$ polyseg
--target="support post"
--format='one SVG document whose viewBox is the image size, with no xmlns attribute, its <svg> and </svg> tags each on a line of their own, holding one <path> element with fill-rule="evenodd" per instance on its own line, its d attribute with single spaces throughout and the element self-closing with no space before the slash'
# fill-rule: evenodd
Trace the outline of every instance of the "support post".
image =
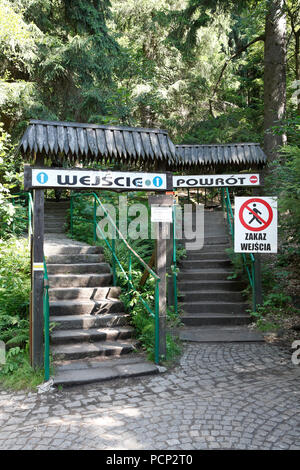
<svg viewBox="0 0 300 470">
<path fill-rule="evenodd" d="M 255 276 L 254 282 L 255 294 L 255 300 L 256 308 L 263 303 L 262 289 L 261 274 L 261 259 L 260 254 L 255 254 L 254 268 Z"/>
<path fill-rule="evenodd" d="M 44 336 L 43 332 L 44 328 L 43 307 L 44 272 L 43 267 L 44 224 L 44 190 L 34 190 L 33 195 L 33 204 L 34 208 L 33 213 L 33 235 L 32 258 L 32 301 L 31 324 L 31 363 L 32 367 L 42 367 L 44 362 L 43 354 L 43 346 Z"/>
<path fill-rule="evenodd" d="M 159 357 L 166 357 L 166 330 L 167 308 L 167 283 L 166 279 L 167 271 L 167 242 L 170 246 L 170 241 L 167 237 L 169 233 L 169 224 L 163 221 L 155 223 L 156 227 L 156 274 L 160 277 L 159 288 L 158 286 L 159 292 Z M 169 195 L 159 195 L 155 196 L 149 196 L 149 205 L 167 206 L 172 207 L 173 203 L 173 196 Z"/>
</svg>

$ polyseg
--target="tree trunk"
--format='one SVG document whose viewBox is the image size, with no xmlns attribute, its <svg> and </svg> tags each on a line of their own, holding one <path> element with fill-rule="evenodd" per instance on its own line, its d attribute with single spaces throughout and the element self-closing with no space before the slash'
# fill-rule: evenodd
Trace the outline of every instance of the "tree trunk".
<svg viewBox="0 0 300 470">
<path fill-rule="evenodd" d="M 264 69 L 264 149 L 269 161 L 274 160 L 277 156 L 277 150 L 279 146 L 285 143 L 285 136 L 281 135 L 273 135 L 269 128 L 275 125 L 284 118 L 286 103 L 286 19 L 283 10 L 283 0 L 268 0 L 268 9 L 266 17 L 265 36 Z"/>
</svg>

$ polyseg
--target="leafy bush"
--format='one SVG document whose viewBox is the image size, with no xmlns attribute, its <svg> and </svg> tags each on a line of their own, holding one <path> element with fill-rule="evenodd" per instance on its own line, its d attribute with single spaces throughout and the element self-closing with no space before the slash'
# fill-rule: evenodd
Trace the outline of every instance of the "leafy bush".
<svg viewBox="0 0 300 470">
<path fill-rule="evenodd" d="M 26 239 L 18 239 L 14 237 L 6 241 L 0 240 L 0 340 L 2 340 L 9 346 L 17 346 L 24 348 L 29 338 L 29 310 L 30 288 L 30 261 L 29 252 Z"/>
</svg>

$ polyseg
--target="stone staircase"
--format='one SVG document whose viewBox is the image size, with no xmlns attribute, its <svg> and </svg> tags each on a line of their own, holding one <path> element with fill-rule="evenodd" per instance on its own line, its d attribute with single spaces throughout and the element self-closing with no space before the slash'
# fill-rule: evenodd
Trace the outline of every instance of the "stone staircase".
<svg viewBox="0 0 300 470">
<path fill-rule="evenodd" d="M 105 262 L 102 247 L 91 246 L 67 238 L 64 233 L 65 229 L 66 215 L 69 205 L 69 201 L 55 202 L 46 201 L 45 206 L 45 252 L 49 281 L 50 322 L 55 324 L 50 336 L 51 350 L 56 372 L 54 379 L 55 383 L 66 385 L 93 382 L 118 377 L 124 377 L 148 374 L 158 372 L 157 366 L 147 362 L 143 356 L 135 354 L 137 343 L 134 337 L 134 328 L 129 324 L 130 316 L 124 312 L 124 304 L 119 300 L 120 288 L 112 286 L 112 277 L 110 265 Z"/>
<path fill-rule="evenodd" d="M 185 326 L 180 335 L 181 339 L 200 342 L 239 341 L 259 341 L 263 339 L 261 335 L 244 326 L 251 322 L 251 317 L 246 311 L 249 307 L 246 303 L 242 293 L 246 286 L 238 279 L 228 279 L 234 270 L 226 251 L 231 245 L 223 212 L 216 210 L 204 210 L 204 245 L 202 249 L 197 251 L 187 251 L 185 259 L 181 261 L 178 277 L 178 286 L 182 310 L 183 310 L 182 321 Z"/>
</svg>

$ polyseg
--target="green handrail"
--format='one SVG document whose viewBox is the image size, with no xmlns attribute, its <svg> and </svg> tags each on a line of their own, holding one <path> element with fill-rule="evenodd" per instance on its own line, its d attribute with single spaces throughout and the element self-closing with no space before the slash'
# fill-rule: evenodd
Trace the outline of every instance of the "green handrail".
<svg viewBox="0 0 300 470">
<path fill-rule="evenodd" d="M 248 254 L 249 259 L 245 253 L 240 253 L 243 261 L 243 266 L 246 273 L 248 277 L 249 283 L 252 290 L 252 299 L 253 311 L 256 312 L 256 298 L 255 285 L 256 287 L 255 278 L 255 258 L 252 253 Z M 222 207 L 226 209 L 227 220 L 229 228 L 230 233 L 232 238 L 232 243 L 234 247 L 234 216 L 232 207 L 230 199 L 230 194 L 227 186 L 224 192 L 224 188 L 221 188 L 222 203 Z M 249 268 L 248 258 L 251 265 Z"/>
<path fill-rule="evenodd" d="M 43 255 L 44 275 L 44 280 L 43 303 L 44 325 L 44 377 L 45 381 L 48 381 L 50 377 L 50 348 L 49 317 L 49 282 L 45 258 Z"/>
<path fill-rule="evenodd" d="M 93 237 L 95 242 L 97 238 L 97 229 L 101 235 L 112 256 L 113 285 L 115 286 L 117 282 L 117 277 L 116 266 L 119 267 L 127 282 L 127 288 L 136 294 L 148 312 L 155 319 L 155 349 L 154 353 L 155 359 L 155 363 L 159 365 L 159 286 L 160 278 L 148 265 L 133 249 L 128 243 L 119 229 L 118 229 L 110 215 L 96 193 L 71 193 L 70 218 L 71 235 L 73 235 L 74 223 L 74 204 L 75 198 L 86 197 L 91 197 L 94 199 L 93 204 Z M 139 291 L 137 291 L 132 282 L 132 257 L 133 255 L 153 277 L 155 280 L 155 291 L 154 312 L 144 299 Z M 107 219 L 111 224 L 119 238 L 126 247 L 128 251 L 128 265 L 127 272 L 123 267 L 116 253 L 116 240 L 113 236 L 110 244 L 105 234 L 97 222 L 97 206 L 101 207 Z"/>
<path fill-rule="evenodd" d="M 172 260 L 173 262 L 171 268 L 172 270 L 173 280 L 174 304 L 174 310 L 176 315 L 178 315 L 178 300 L 177 279 L 177 266 L 176 245 L 176 204 L 173 204 L 172 213 L 173 223 L 172 227 L 173 231 L 173 249 Z"/>
<path fill-rule="evenodd" d="M 49 282 L 45 257 L 43 255 L 44 277 L 43 300 L 44 331 L 44 380 L 48 381 L 50 377 L 50 344 L 49 321 L 49 291 L 48 293 L 49 286 Z M 31 245 L 31 237 L 33 233 L 33 216 L 34 208 L 32 196 L 30 192 L 25 192 L 21 193 L 17 193 L 16 197 L 27 197 L 27 205 L 28 227 L 28 240 L 29 248 Z"/>
</svg>

